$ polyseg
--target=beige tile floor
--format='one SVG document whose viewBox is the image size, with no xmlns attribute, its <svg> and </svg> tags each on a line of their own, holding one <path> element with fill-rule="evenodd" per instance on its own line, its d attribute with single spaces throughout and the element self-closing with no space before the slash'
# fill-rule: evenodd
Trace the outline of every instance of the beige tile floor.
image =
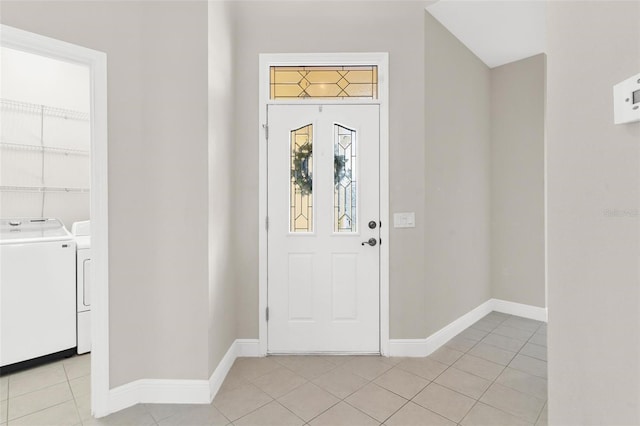
<svg viewBox="0 0 640 426">
<path fill-rule="evenodd" d="M 0 378 L 2 405 L 0 424 L 17 425 L 157 425 L 164 426 L 247 425 L 266 426 L 270 425 L 353 426 L 382 424 L 387 426 L 470 425 L 546 425 L 547 408 L 546 324 L 495 312 L 488 315 L 461 333 L 436 352 L 426 358 L 397 358 L 346 356 L 276 356 L 264 358 L 241 358 L 236 361 L 214 401 L 209 405 L 171 405 L 141 404 L 101 419 L 91 419 L 89 407 L 89 356 L 76 357 L 33 370 Z"/>
</svg>

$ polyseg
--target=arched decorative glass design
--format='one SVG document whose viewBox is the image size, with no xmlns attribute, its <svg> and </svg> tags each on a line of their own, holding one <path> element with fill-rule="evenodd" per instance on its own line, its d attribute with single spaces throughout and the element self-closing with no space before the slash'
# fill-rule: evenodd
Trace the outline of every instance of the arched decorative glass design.
<svg viewBox="0 0 640 426">
<path fill-rule="evenodd" d="M 290 232 L 313 232 L 313 124 L 308 125 L 291 131 L 290 148 L 290 174 L 291 178 L 290 185 Z"/>
<path fill-rule="evenodd" d="M 340 233 L 347 232 L 357 232 L 357 164 L 356 141 L 356 131 L 348 128 L 339 124 L 334 124 L 334 232 Z"/>
</svg>

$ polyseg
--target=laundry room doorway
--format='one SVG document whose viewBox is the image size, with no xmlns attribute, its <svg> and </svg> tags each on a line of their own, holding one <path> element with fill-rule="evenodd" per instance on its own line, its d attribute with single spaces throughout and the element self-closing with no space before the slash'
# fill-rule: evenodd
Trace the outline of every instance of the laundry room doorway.
<svg viewBox="0 0 640 426">
<path fill-rule="evenodd" d="M 74 270 L 74 278 L 91 284 L 83 286 L 79 300 L 74 290 L 74 313 L 88 313 L 87 306 L 91 305 L 91 321 L 77 321 L 77 334 L 83 342 L 78 351 L 88 352 L 87 339 L 91 342 L 91 412 L 97 416 L 108 414 L 109 390 L 108 271 L 107 120 L 107 70 L 105 53 L 1 24 L 0 46 L 4 56 L 13 58 L 28 57 L 25 74 L 33 72 L 39 62 L 56 62 L 67 69 L 77 69 L 80 74 L 85 73 L 87 86 L 86 102 L 80 106 L 56 107 L 46 104 L 47 93 L 32 93 L 33 98 L 19 101 L 3 98 L 12 91 L 2 88 L 2 112 L 15 117 L 11 120 L 4 120 L 1 144 L 3 155 L 10 151 L 26 158 L 24 167 L 29 173 L 22 174 L 35 181 L 0 184 L 0 194 L 9 209 L 1 214 L 14 216 L 19 211 L 26 211 L 22 215 L 31 217 L 62 216 L 65 227 L 76 232 L 79 237 L 89 233 L 84 219 L 90 215 L 91 257 L 90 268 Z M 29 140 L 13 140 L 9 123 L 16 123 L 20 120 L 28 122 L 28 131 L 17 132 Z M 84 213 L 70 207 L 75 203 L 82 204 L 83 198 L 88 205 Z M 61 132 L 46 133 L 64 127 L 68 137 L 57 137 Z M 81 180 L 73 176 L 72 169 L 81 170 Z M 61 165 L 54 176 L 52 164 Z M 56 81 L 48 87 L 54 92 Z M 86 241 L 77 247 L 87 248 Z M 89 266 L 84 258 L 80 264 Z M 86 145 L 78 145 L 83 138 Z M 38 174 L 29 172 L 37 168 Z"/>
</svg>

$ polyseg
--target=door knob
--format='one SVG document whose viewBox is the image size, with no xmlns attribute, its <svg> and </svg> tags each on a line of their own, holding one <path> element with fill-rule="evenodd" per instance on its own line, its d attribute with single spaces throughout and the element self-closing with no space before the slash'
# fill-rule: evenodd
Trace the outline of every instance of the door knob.
<svg viewBox="0 0 640 426">
<path fill-rule="evenodd" d="M 363 246 L 367 244 L 371 246 L 375 246 L 377 243 L 377 239 L 372 237 L 368 241 L 362 242 L 362 244 Z"/>
</svg>

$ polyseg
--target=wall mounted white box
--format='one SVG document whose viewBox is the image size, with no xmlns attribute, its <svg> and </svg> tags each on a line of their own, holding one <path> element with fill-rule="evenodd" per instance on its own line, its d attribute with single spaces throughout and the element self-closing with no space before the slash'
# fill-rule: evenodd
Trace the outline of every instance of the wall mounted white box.
<svg viewBox="0 0 640 426">
<path fill-rule="evenodd" d="M 415 212 L 404 212 L 402 213 L 394 213 L 394 228 L 415 228 Z"/>
<path fill-rule="evenodd" d="M 614 124 L 620 124 L 640 121 L 640 73 L 615 85 L 613 89 L 614 97 Z"/>
</svg>

